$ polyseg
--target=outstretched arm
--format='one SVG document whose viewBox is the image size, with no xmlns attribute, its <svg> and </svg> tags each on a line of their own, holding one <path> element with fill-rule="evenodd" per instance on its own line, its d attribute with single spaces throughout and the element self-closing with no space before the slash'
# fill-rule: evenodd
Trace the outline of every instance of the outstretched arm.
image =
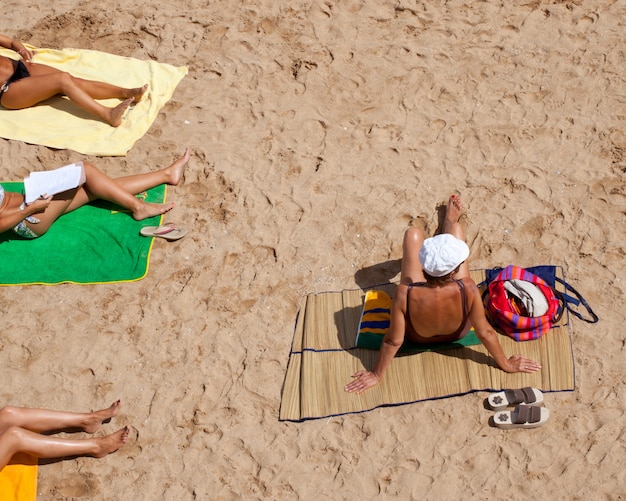
<svg viewBox="0 0 626 501">
<path fill-rule="evenodd" d="M 470 285 L 465 281 L 466 287 L 468 291 L 470 303 L 470 319 L 478 337 L 490 354 L 495 360 L 498 366 L 504 371 L 510 373 L 520 372 L 529 373 L 533 373 L 541 369 L 541 365 L 536 362 L 521 355 L 517 354 L 507 358 L 500 344 L 496 333 L 487 320 L 484 311 L 484 307 L 480 296 L 480 292 L 474 282 Z"/>
<path fill-rule="evenodd" d="M 391 362 L 397 353 L 404 340 L 405 334 L 405 327 L 404 310 L 406 302 L 406 293 L 402 294 L 399 287 L 392 305 L 390 326 L 389 330 L 383 339 L 376 364 L 372 371 L 364 370 L 358 372 L 353 375 L 354 380 L 345 386 L 344 390 L 351 393 L 359 393 L 377 384 L 382 377 Z"/>
</svg>

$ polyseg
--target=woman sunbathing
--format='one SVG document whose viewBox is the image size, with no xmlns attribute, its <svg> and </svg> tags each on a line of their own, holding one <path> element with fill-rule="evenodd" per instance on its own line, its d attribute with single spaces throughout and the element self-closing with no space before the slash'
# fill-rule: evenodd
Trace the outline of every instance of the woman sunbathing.
<svg viewBox="0 0 626 501">
<path fill-rule="evenodd" d="M 532 373 L 542 368 L 538 363 L 519 355 L 506 357 L 498 340 L 497 335 L 486 319 L 479 289 L 471 278 L 467 261 L 470 251 L 464 240 L 464 231 L 459 221 L 462 211 L 460 198 L 452 194 L 448 203 L 442 233 L 425 240 L 422 231 L 414 227 L 409 228 L 404 235 L 401 277 L 392 305 L 390 328 L 383 340 L 377 361 L 372 371 L 363 370 L 353 374 L 353 381 L 345 386 L 345 391 L 359 393 L 378 383 L 405 339 L 418 343 L 452 342 L 465 336 L 473 325 L 477 335 L 501 369 L 507 372 L 519 372 Z"/>
<path fill-rule="evenodd" d="M 75 440 L 51 436 L 43 433 L 66 430 L 78 429 L 88 433 L 96 433 L 103 422 L 108 421 L 119 413 L 121 405 L 119 399 L 108 408 L 88 413 L 78 413 L 7 406 L 0 409 L 0 470 L 6 466 L 15 454 L 25 453 L 38 458 L 58 458 L 70 456 L 85 455 L 101 458 L 119 449 L 128 440 L 129 426 L 124 427 L 112 434 L 101 437 Z"/>
<path fill-rule="evenodd" d="M 177 185 L 182 178 L 185 167 L 189 160 L 189 151 L 169 166 L 158 171 L 127 176 L 113 180 L 100 171 L 92 163 L 84 162 L 86 183 L 77 188 L 52 196 L 43 195 L 32 203 L 26 205 L 24 194 L 6 191 L 0 185 L 0 233 L 11 229 L 20 236 L 31 239 L 43 235 L 59 217 L 97 199 L 107 200 L 131 211 L 133 219 L 140 220 L 163 214 L 173 208 L 173 202 L 162 204 L 148 203 L 133 196 L 161 184 Z"/>
<path fill-rule="evenodd" d="M 57 95 L 65 95 L 79 107 L 116 128 L 121 124 L 123 115 L 130 105 L 140 101 L 147 89 L 147 85 L 136 88 L 124 88 L 106 83 L 78 78 L 52 67 L 32 62 L 33 52 L 29 50 L 20 42 L 0 34 L 0 46 L 13 50 L 19 54 L 20 60 L 14 60 L 0 55 L 0 104 L 5 108 L 13 110 L 27 108 Z M 96 99 L 108 99 L 111 98 L 124 99 L 119 105 L 109 108 L 97 102 Z"/>
</svg>

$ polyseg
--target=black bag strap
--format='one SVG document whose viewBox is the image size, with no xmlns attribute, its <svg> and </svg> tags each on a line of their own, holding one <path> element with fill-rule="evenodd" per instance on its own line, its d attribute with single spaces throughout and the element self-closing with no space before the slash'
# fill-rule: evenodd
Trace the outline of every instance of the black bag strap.
<svg viewBox="0 0 626 501">
<path fill-rule="evenodd" d="M 578 318 L 589 323 L 596 323 L 600 320 L 597 315 L 596 315 L 586 301 L 577 290 L 576 290 L 568 283 L 564 280 L 558 277 L 555 277 L 558 282 L 564 286 L 566 290 L 574 294 L 575 298 L 567 294 L 561 293 L 565 301 L 565 304 L 568 310 Z M 591 318 L 584 318 L 582 314 L 572 309 L 571 304 L 577 305 L 582 304 Z"/>
<path fill-rule="evenodd" d="M 554 319 L 553 323 L 556 324 L 560 321 L 566 309 L 569 309 L 567 305 L 567 301 L 563 293 L 553 288 L 551 288 L 555 295 L 559 303 L 559 306 Z"/>
</svg>

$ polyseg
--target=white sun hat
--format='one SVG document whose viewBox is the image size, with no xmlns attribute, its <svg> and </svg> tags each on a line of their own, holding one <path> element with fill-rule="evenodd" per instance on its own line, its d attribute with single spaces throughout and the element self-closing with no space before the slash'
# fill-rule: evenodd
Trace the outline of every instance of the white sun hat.
<svg viewBox="0 0 626 501">
<path fill-rule="evenodd" d="M 450 234 L 445 233 L 424 240 L 419 256 L 420 261 L 425 272 L 432 277 L 441 277 L 455 270 L 462 262 L 466 260 L 470 253 L 469 248 L 466 243 Z"/>
</svg>

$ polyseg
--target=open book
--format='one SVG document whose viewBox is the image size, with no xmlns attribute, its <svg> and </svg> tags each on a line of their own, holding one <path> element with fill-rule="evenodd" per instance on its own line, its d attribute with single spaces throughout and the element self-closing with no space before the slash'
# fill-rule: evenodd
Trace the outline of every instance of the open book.
<svg viewBox="0 0 626 501">
<path fill-rule="evenodd" d="M 85 183 L 85 174 L 83 162 L 81 161 L 50 171 L 34 172 L 24 179 L 25 199 L 26 204 L 31 203 L 42 195 L 51 196 L 77 187 Z"/>
</svg>

